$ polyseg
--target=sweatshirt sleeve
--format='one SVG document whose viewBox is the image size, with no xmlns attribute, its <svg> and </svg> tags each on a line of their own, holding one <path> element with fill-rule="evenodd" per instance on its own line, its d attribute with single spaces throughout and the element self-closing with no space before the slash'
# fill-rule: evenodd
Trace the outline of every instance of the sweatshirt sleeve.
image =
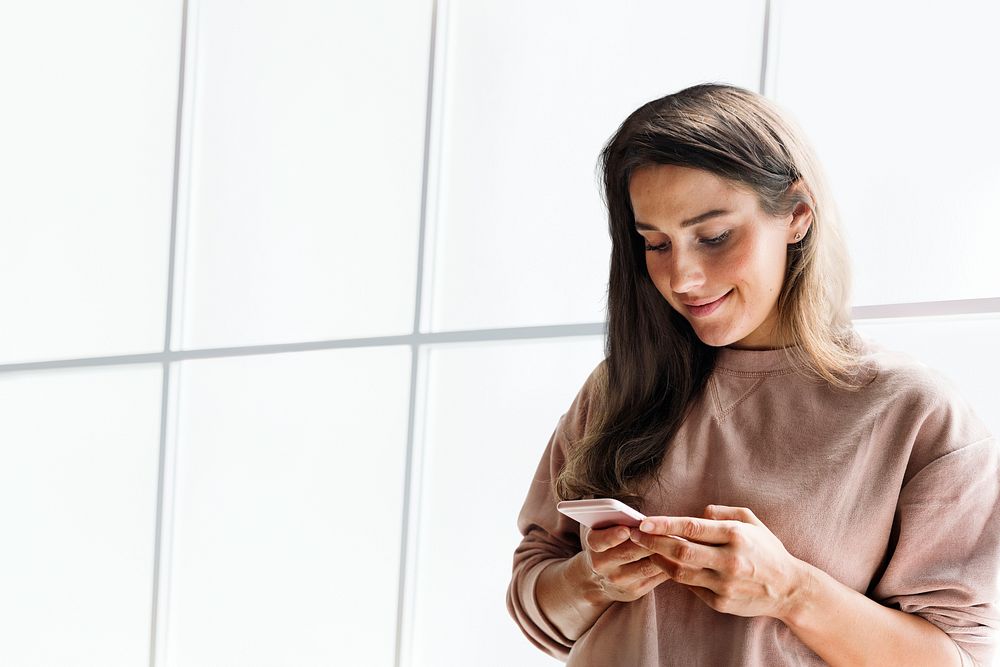
<svg viewBox="0 0 1000 667">
<path fill-rule="evenodd" d="M 882 575 L 874 589 L 872 597 L 883 604 L 919 615 L 948 634 L 961 654 L 962 665 L 987 667 L 992 664 L 1000 621 L 997 608 L 1000 555 L 1000 444 L 965 404 L 951 400 L 933 409 L 919 430 L 913 453 L 922 463 L 902 485 L 894 519 L 895 542 Z"/>
<path fill-rule="evenodd" d="M 538 606 L 535 590 L 537 580 L 543 569 L 557 561 L 571 557 L 581 550 L 579 524 L 556 510 L 557 501 L 551 486 L 565 462 L 567 444 L 571 444 L 584 433 L 596 369 L 589 376 L 566 412 L 559 419 L 540 460 L 517 519 L 517 526 L 523 538 L 514 551 L 512 573 L 506 596 L 507 609 L 512 618 L 532 644 L 552 656 L 565 661 L 574 642 L 562 634 L 546 617 Z"/>
</svg>

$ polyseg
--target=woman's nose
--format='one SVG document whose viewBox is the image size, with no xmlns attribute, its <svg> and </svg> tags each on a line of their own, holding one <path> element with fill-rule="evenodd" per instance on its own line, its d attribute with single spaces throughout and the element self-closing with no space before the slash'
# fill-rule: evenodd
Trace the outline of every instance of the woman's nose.
<svg viewBox="0 0 1000 667">
<path fill-rule="evenodd" d="M 680 252 L 674 252 L 670 275 L 670 288 L 674 293 L 681 294 L 697 289 L 704 283 L 704 274 L 700 265 L 692 253 L 681 254 Z"/>
</svg>

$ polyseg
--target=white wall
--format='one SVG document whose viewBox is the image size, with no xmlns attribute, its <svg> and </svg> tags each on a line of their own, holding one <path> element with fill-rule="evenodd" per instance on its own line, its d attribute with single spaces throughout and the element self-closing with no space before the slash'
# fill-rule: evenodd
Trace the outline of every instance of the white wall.
<svg viewBox="0 0 1000 667">
<path fill-rule="evenodd" d="M 766 92 L 792 114 L 814 142 L 841 209 L 854 262 L 859 329 L 950 374 L 994 430 L 999 432 L 996 341 L 1000 332 L 1000 165 L 1000 127 L 987 121 L 1000 100 L 993 81 L 1000 47 L 990 34 L 1000 11 L 987 3 L 815 3 L 748 1 L 448 0 L 336 2 L 54 0 L 0 5 L 0 233 L 0 525 L 5 535 L 0 571 L 0 665 L 389 665 L 556 664 L 523 639 L 503 603 L 517 534 L 515 520 L 542 449 L 584 379 L 601 357 L 609 242 L 595 174 L 597 152 L 625 116 L 642 103 L 700 81 L 723 81 Z"/>
</svg>

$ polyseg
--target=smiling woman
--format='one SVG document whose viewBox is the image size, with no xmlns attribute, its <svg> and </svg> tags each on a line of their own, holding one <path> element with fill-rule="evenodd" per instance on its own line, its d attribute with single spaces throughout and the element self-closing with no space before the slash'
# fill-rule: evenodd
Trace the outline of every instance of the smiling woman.
<svg viewBox="0 0 1000 667">
<path fill-rule="evenodd" d="M 811 221 L 811 208 L 803 202 L 788 216 L 772 216 L 762 211 L 753 193 L 707 171 L 676 165 L 648 165 L 633 171 L 629 189 L 637 227 L 647 240 L 646 266 L 651 281 L 671 306 L 686 318 L 701 340 L 710 345 L 749 349 L 785 348 L 791 342 L 779 338 L 777 302 L 787 267 L 788 247 L 804 236 Z M 686 216 L 707 205 L 721 207 L 690 217 Z"/>
<path fill-rule="evenodd" d="M 515 551 L 506 606 L 530 642 L 571 665 L 988 665 L 996 645 L 998 567 L 1000 563 L 1000 452 L 995 438 L 954 387 L 924 364 L 859 337 L 849 320 L 849 270 L 836 212 L 817 162 L 801 133 L 773 103 L 747 89 L 705 83 L 647 103 L 626 118 L 600 155 L 612 244 L 605 359 L 594 369 L 553 432 L 517 521 L 524 538 Z M 557 501 L 615 497 L 648 516 L 639 529 L 616 526 L 590 530 L 556 511 Z"/>
</svg>

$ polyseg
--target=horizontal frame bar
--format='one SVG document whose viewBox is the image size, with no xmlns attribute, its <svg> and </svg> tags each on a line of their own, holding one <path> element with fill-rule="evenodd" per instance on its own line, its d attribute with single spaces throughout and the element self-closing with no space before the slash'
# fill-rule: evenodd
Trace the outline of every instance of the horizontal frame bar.
<svg viewBox="0 0 1000 667">
<path fill-rule="evenodd" d="M 852 308 L 852 319 L 871 319 L 944 316 L 995 313 L 1000 314 L 1000 298 L 982 298 L 974 299 L 921 302 L 858 306 Z"/>
<path fill-rule="evenodd" d="M 133 364 L 156 364 L 177 362 L 186 360 L 287 353 L 332 349 L 405 345 L 415 346 L 590 336 L 605 335 L 605 322 L 419 333 L 376 337 L 201 349 L 86 358 L 16 363 L 0 365 L 0 373 L 24 372 L 52 369 Z M 852 309 L 852 318 L 856 320 L 986 314 L 1000 314 L 1000 298 L 977 299 L 857 306 Z"/>
<path fill-rule="evenodd" d="M 131 364 L 152 364 L 167 363 L 196 359 L 287 353 L 332 349 L 405 345 L 427 345 L 512 340 L 523 340 L 593 335 L 604 335 L 604 323 L 583 323 L 581 324 L 505 328 L 409 334 L 377 337 L 259 345 L 147 353 L 98 357 L 15 363 L 0 365 L 0 373 L 33 371 L 50 369 Z"/>
</svg>

